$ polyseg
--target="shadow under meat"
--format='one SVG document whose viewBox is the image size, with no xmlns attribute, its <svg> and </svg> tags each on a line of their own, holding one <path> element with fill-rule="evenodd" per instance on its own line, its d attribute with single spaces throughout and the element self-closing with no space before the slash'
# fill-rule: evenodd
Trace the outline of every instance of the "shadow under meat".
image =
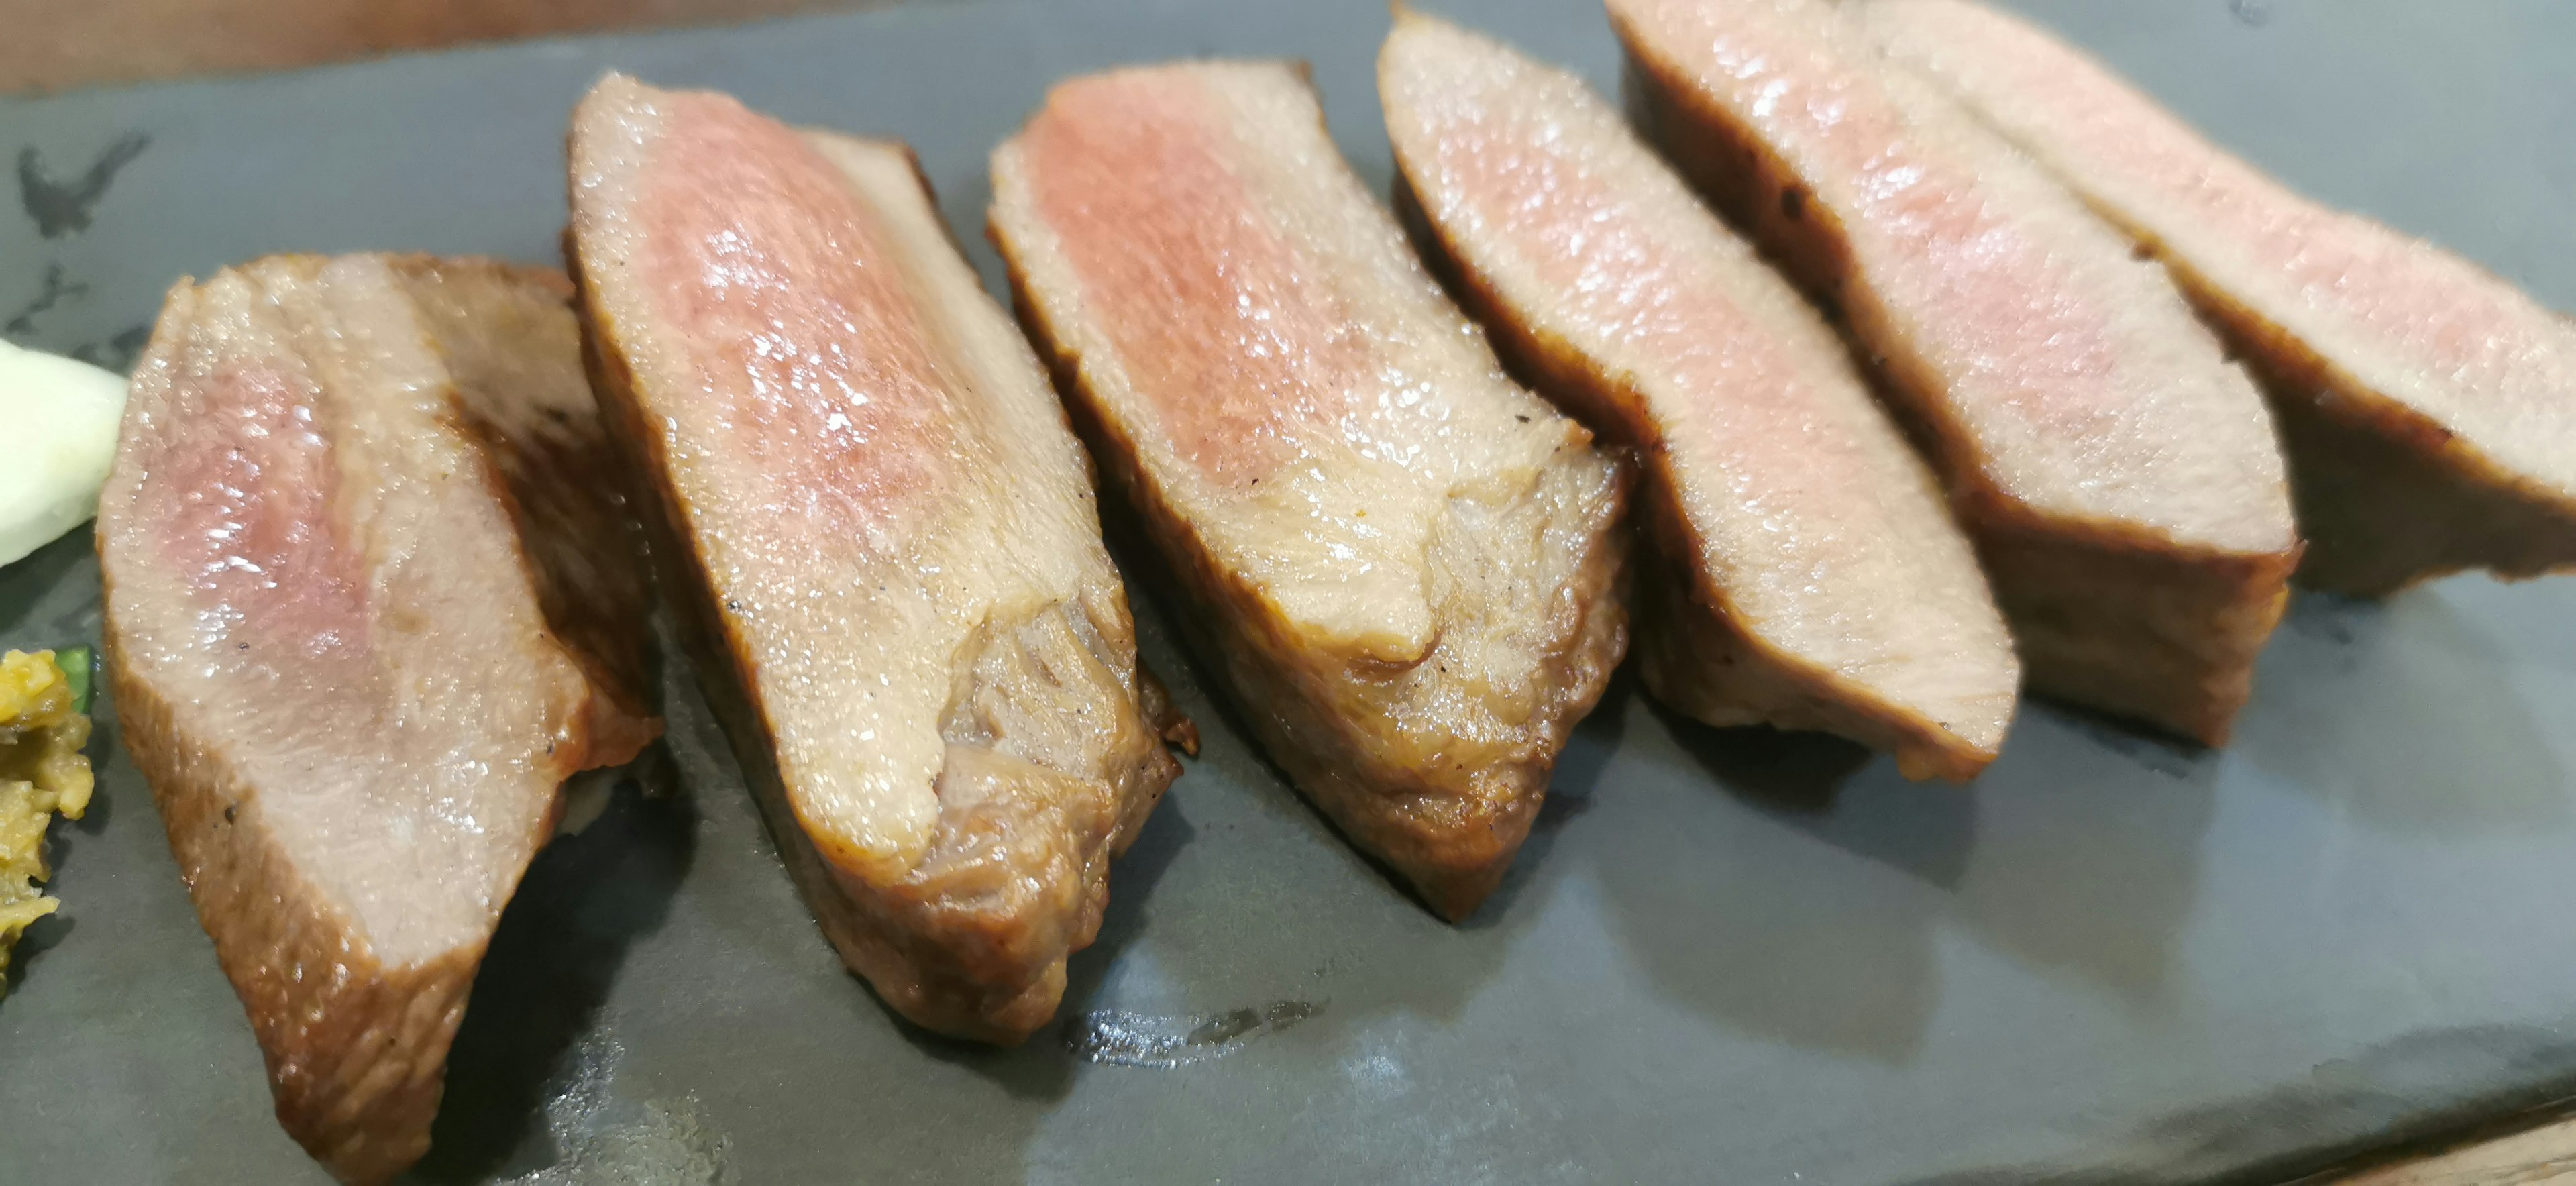
<svg viewBox="0 0 2576 1186">
<path fill-rule="evenodd" d="M 2179 937 L 2198 896 L 2202 843 L 2216 812 L 2219 757 L 2215 752 L 2174 744 L 2044 702 L 2024 702 L 2008 752 L 1978 783 L 1977 849 L 1954 886 L 1959 920 L 2001 951 L 2045 970 L 2065 970 L 2136 1008 L 2162 1002 L 2171 979 Z"/>
<path fill-rule="evenodd" d="M 1822 814 L 1830 811 L 1839 787 L 1871 761 L 1872 751 L 1859 743 L 1823 732 L 1781 730 L 1759 725 L 1725 728 L 1704 725 L 1657 703 L 1654 709 L 1673 739 L 1730 792 L 1758 807 L 1786 814 Z"/>
<path fill-rule="evenodd" d="M 2562 826 L 2570 814 L 2567 769 L 2534 715 L 2531 692 L 2502 675 L 2518 661 L 2437 585 L 2376 605 L 2303 592 L 2297 596 L 2258 675 L 2257 696 L 2239 728 L 2236 751 L 2289 784 L 2339 806 L 2355 821 L 2390 834 L 2447 836 L 2517 834 Z M 2552 590 L 2528 587 L 2492 591 L 2503 598 L 2548 597 Z"/>
<path fill-rule="evenodd" d="M 660 927 L 693 857 L 697 819 L 694 803 L 683 791 L 645 795 L 635 777 L 622 775 L 602 814 L 579 833 L 558 837 L 538 854 L 504 912 L 480 969 L 448 1061 L 446 1083 L 430 1151 L 410 1175 L 415 1182 L 479 1182 L 499 1170 L 539 1126 L 546 1089 L 593 1022 L 632 943 Z M 658 744 L 646 761 L 665 761 Z"/>
<path fill-rule="evenodd" d="M 1659 994 L 1727 1026 L 1791 1046 L 1853 1055 L 1892 1065 L 1909 1061 L 1922 1044 L 1938 993 L 1932 933 L 1948 909 L 1941 873 L 1974 839 L 1973 805 L 1959 789 L 1906 786 L 1860 747 L 1828 737 L 1754 729 L 1713 729 L 1655 707 L 1651 727 L 1628 731 L 1626 778 L 1592 810 L 1605 816 L 1585 845 L 1615 933 Z M 1707 785 L 1712 774 L 1726 789 L 1717 794 Z"/>
<path fill-rule="evenodd" d="M 1569 822 L 1589 811 L 1604 775 L 1617 752 L 1636 689 L 1632 669 L 1622 663 L 1589 714 L 1578 723 L 1556 761 L 1547 793 L 1533 820 L 1530 831 L 1499 887 L 1468 917 L 1455 924 L 1460 931 L 1491 930 L 1514 915 L 1517 902 L 1552 868 L 1551 854 Z"/>
<path fill-rule="evenodd" d="M 1704 725 L 1656 704 L 1656 713 L 1668 735 L 1731 795 L 1750 808 L 1835 847 L 1905 873 L 1944 890 L 1956 886 L 1976 837 L 1973 792 L 1952 784 L 1908 782 L 1868 747 L 1837 735 L 1757 726 L 1722 728 Z"/>
</svg>

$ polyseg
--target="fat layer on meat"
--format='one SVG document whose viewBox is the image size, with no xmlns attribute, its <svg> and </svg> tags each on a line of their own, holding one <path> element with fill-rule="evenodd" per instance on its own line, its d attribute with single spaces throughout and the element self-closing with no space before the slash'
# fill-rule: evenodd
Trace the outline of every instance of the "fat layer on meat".
<svg viewBox="0 0 2576 1186">
<path fill-rule="evenodd" d="M 2381 596 L 2432 575 L 2473 567 L 2521 578 L 2576 564 L 2576 325 L 2465 259 L 2365 218 L 2329 209 L 2298 195 L 2209 141 L 2085 54 L 2024 22 L 1967 0 L 1884 0 L 1859 9 L 1864 23 L 1896 60 L 1924 73 L 2029 152 L 2168 265 L 2184 291 L 2263 377 L 2282 427 L 2300 526 L 2308 541 L 2299 579 L 2346 595 Z"/>
<path fill-rule="evenodd" d="M 343 1181 L 386 1180 L 426 1150 L 450 1044 L 487 941 L 530 859 L 552 832 L 561 781 L 578 770 L 627 762 L 660 731 L 644 693 L 646 596 L 613 463 L 582 373 L 569 287 L 559 273 L 480 261 L 364 255 L 270 257 L 172 288 L 136 376 L 99 519 L 109 669 L 126 745 L 149 782 L 198 912 L 265 1054 L 281 1124 Z"/>
<path fill-rule="evenodd" d="M 1582 81 L 1443 21 L 1401 11 L 1379 58 L 1380 89 L 1398 169 L 1398 201 L 1423 245 L 1520 374 L 1639 456 L 1650 566 L 1638 582 L 1638 655 L 1645 684 L 1662 700 L 1710 724 L 1825 728 L 1892 751 L 1909 775 L 1967 779 L 1996 757 L 2015 704 L 2020 669 L 1971 547 L 1950 517 L 1933 476 L 1874 402 L 1839 340 L 1802 298 L 1709 213 Z"/>
<path fill-rule="evenodd" d="M 1289 64 L 1211 62 L 1110 72 L 1059 84 L 1026 128 L 994 154 L 991 232 L 1011 269 L 1017 297 L 1108 483 L 1134 513 L 1185 608 L 1182 621 L 1207 665 L 1221 674 L 1254 731 L 1299 788 L 1361 848 L 1387 862 L 1441 915 L 1462 919 L 1495 888 L 1525 836 L 1569 728 L 1594 704 L 1625 645 L 1618 598 L 1622 472 L 1575 423 L 1509 381 L 1470 324 L 1447 301 L 1329 142 L 1313 90 Z"/>
<path fill-rule="evenodd" d="M 2281 612 L 2298 551 L 2274 428 L 2260 395 L 2156 268 L 2038 167 L 1922 80 L 1889 68 L 1859 29 L 1821 0 L 1608 0 L 1613 24 L 1629 53 L 1640 122 L 1688 177 L 1842 325 L 1944 475 L 2014 633 L 2032 688 L 2217 744 L 2250 692 L 2252 662 Z"/>
<path fill-rule="evenodd" d="M 1124 589 L 1103 545 L 1082 458 L 1034 355 L 956 252 L 907 149 L 898 144 L 788 128 L 718 93 L 661 91 L 612 74 L 576 110 L 571 139 L 572 250 L 603 401 L 656 507 L 670 589 L 687 600 L 699 670 L 802 892 L 840 956 L 906 1018 L 951 1035 L 1016 1044 L 1055 1014 L 1067 955 L 1095 937 L 1111 866 L 1178 771 L 1149 708 Z"/>
</svg>

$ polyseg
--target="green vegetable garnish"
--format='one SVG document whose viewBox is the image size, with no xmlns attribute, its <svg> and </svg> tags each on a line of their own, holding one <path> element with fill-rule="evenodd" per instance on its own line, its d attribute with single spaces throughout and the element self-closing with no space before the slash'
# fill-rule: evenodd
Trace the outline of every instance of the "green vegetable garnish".
<svg viewBox="0 0 2576 1186">
<path fill-rule="evenodd" d="M 54 662 L 65 678 L 74 698 L 74 711 L 86 715 L 90 710 L 92 698 L 93 650 L 87 646 L 73 646 L 54 650 Z"/>
</svg>

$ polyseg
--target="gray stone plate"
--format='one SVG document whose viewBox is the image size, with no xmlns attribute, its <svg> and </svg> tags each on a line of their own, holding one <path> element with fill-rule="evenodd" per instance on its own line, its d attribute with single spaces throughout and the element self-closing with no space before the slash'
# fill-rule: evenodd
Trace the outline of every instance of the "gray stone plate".
<svg viewBox="0 0 2576 1186">
<path fill-rule="evenodd" d="M 2024 711 L 2004 759 L 1968 790 L 1903 784 L 1886 761 L 1815 739 L 1687 726 L 1620 685 L 1575 740 L 1511 883 L 1467 926 L 1439 925 L 1333 837 L 1248 744 L 1140 597 L 1147 653 L 1206 727 L 1207 746 L 1118 870 L 1102 940 L 1073 961 L 1067 1030 L 1000 1053 L 910 1032 L 838 966 L 790 886 L 682 664 L 667 672 L 669 795 L 621 792 L 598 824 L 544 853 L 506 919 L 459 1043 L 428 1180 L 555 1182 L 1804 1182 L 2279 1179 L 2362 1144 L 2576 1090 L 2576 580 L 2505 587 L 2463 578 L 2373 608 L 2302 597 L 2271 647 L 2234 747 L 2193 753 L 2041 704 Z M 603 69 L 729 90 L 786 118 L 911 139 L 980 266 L 984 157 L 1060 75 L 1125 62 L 1214 53 L 1308 57 L 1347 151 L 1376 184 L 1388 175 L 1370 74 L 1383 0 L 946 2 L 740 28 L 527 43 L 290 74 L 0 102 L 0 150 L 18 159 L 32 214 L 0 209 L 0 323 L 16 341 L 120 358 L 172 279 L 266 252 L 395 248 L 550 259 L 560 224 L 563 114 Z M 2099 0 L 2034 6 L 2231 143 L 2304 188 L 2456 245 L 2564 307 L 2576 303 L 2576 6 L 2561 1 Z M 323 1178 L 271 1121 L 258 1051 L 190 910 L 149 800 L 102 709 L 100 798 L 89 820 L 57 829 L 63 915 L 35 929 L 0 1013 L 0 1181 L 318 1183 Z M 95 640 L 96 570 L 77 537 L 0 573 L 0 646 Z M 1447 10 L 1614 84 L 1612 43 L 1588 0 L 1453 0 Z M 143 145 L 95 195 L 82 180 L 125 137 Z"/>
</svg>

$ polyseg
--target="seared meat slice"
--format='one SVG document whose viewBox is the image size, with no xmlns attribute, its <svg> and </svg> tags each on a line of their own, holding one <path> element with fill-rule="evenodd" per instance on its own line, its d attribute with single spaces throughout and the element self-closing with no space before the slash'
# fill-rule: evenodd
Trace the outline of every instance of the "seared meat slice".
<svg viewBox="0 0 2576 1186">
<path fill-rule="evenodd" d="M 1933 454 L 2015 634 L 2033 688 L 2218 744 L 2250 691 L 2252 661 L 2278 619 L 2298 552 L 2278 447 L 2263 400 L 2157 269 L 2032 163 L 1921 80 L 1887 67 L 1859 29 L 1820 0 L 1608 0 L 1613 23 L 1631 56 L 1641 119 L 1683 172 L 1842 324 Z"/>
<path fill-rule="evenodd" d="M 569 288 L 561 274 L 480 261 L 366 255 L 269 257 L 172 290 L 135 379 L 98 523 L 109 667 L 126 746 L 150 782 L 182 874 L 266 1057 L 282 1125 L 343 1181 L 383 1181 L 426 1150 L 450 1044 L 487 942 L 532 856 L 553 832 L 560 783 L 575 771 L 626 762 L 660 732 L 644 691 L 647 601 L 614 463 L 582 372 Z"/>
<path fill-rule="evenodd" d="M 1401 12 L 1379 59 L 1380 88 L 1399 174 L 1398 206 L 1517 370 L 1608 438 L 1632 445 L 1644 464 L 1643 510 L 1656 570 L 1638 588 L 1638 655 L 1647 687 L 1668 703 L 1706 722 L 1828 729 L 1893 751 L 1909 776 L 1967 779 L 1994 759 L 2013 711 L 2020 670 L 1969 543 L 1950 518 L 1934 478 L 1875 404 L 1840 342 L 1793 289 L 1702 207 L 1613 111 L 1575 78 L 1445 22 Z"/>
<path fill-rule="evenodd" d="M 793 875 L 840 956 L 906 1018 L 953 1035 L 1014 1044 L 1053 1017 L 1069 953 L 1093 941 L 1106 899 L 1108 871 L 1178 771 L 1148 711 L 1124 589 L 1103 545 L 1083 460 L 1033 353 L 958 255 L 904 146 L 787 128 L 717 93 L 660 91 L 612 74 L 579 105 L 572 128 L 572 245 L 603 399 L 659 510 L 670 589 L 689 601 L 698 666 Z"/>
<path fill-rule="evenodd" d="M 2576 564 L 2576 325 L 2460 257 L 2364 218 L 2327 209 L 2292 192 L 2205 139 L 2090 58 L 2022 21 L 1963 0 L 1896 0 L 1862 9 L 1866 24 L 1895 58 L 1926 73 L 2039 160 L 2168 265 L 2186 293 L 2264 378 L 2282 427 L 2300 526 L 2310 543 L 2299 572 L 2301 582 L 2355 596 L 2382 596 L 2426 577 L 2471 567 L 2523 578 Z"/>
<path fill-rule="evenodd" d="M 1219 672 L 1272 757 L 1353 842 L 1390 864 L 1442 916 L 1463 919 L 1495 888 L 1523 840 L 1569 729 L 1593 705 L 1625 646 L 1619 605 L 1621 472 L 1578 425 L 1504 378 L 1492 354 L 1406 249 L 1399 228 L 1365 193 L 1327 138 L 1315 96 L 1294 66 L 1272 63 L 1203 63 L 1097 74 L 1058 85 L 1024 131 L 995 153 L 992 234 L 1010 266 L 1024 315 L 1053 359 L 1070 406 L 1109 482 L 1136 512 L 1186 606 L 1185 625 L 1207 666 Z"/>
</svg>

